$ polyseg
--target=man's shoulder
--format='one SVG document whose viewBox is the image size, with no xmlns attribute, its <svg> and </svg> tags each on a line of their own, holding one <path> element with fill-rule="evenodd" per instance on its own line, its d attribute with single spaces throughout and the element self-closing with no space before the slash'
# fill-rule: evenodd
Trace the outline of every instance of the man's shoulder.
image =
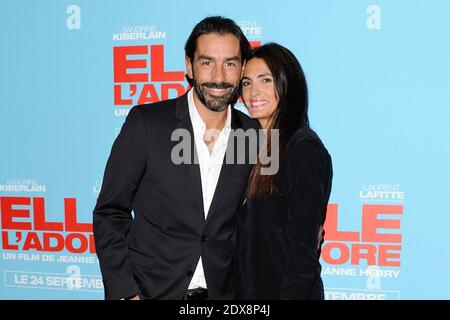
<svg viewBox="0 0 450 320">
<path fill-rule="evenodd" d="M 167 115 L 174 114 L 174 110 L 176 106 L 177 102 L 181 97 L 171 99 L 150 103 L 135 105 L 130 111 L 134 112 L 138 112 L 145 118 L 150 117 Z"/>
<path fill-rule="evenodd" d="M 253 129 L 257 130 L 261 128 L 259 122 L 256 120 L 248 116 L 248 115 L 241 111 L 235 108 L 233 108 L 233 115 L 239 119 L 239 120 L 242 124 L 242 128 L 245 129 Z"/>
</svg>

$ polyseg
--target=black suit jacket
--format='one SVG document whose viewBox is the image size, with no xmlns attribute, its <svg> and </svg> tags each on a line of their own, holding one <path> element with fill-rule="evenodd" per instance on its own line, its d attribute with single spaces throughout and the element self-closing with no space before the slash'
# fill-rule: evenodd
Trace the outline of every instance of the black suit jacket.
<svg viewBox="0 0 450 320">
<path fill-rule="evenodd" d="M 195 146 L 193 131 L 188 108 L 187 94 L 176 99 L 132 107 L 119 135 L 114 143 L 106 166 L 102 187 L 93 214 L 94 237 L 104 284 L 106 299 L 118 299 L 128 297 L 137 293 L 143 298 L 154 299 L 181 299 L 187 290 L 198 261 L 201 255 L 209 296 L 213 299 L 232 299 L 232 259 L 235 247 L 235 214 L 246 187 L 252 165 L 247 160 L 245 164 L 223 164 L 213 199 L 206 220 L 204 215 L 199 164 L 174 164 L 171 159 L 172 149 L 180 142 L 170 140 L 175 129 L 185 129 L 191 134 L 191 160 L 194 160 Z M 232 129 L 259 129 L 258 123 L 233 107 L 231 125 Z M 226 153 L 234 146 L 229 141 Z"/>
</svg>

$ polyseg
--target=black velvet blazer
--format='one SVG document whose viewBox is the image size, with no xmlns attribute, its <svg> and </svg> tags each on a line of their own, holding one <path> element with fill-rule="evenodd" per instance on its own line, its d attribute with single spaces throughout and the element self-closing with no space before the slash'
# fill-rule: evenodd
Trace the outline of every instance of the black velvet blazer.
<svg viewBox="0 0 450 320">
<path fill-rule="evenodd" d="M 267 196 L 246 201 L 240 208 L 238 213 L 237 232 L 238 246 L 235 259 L 234 280 L 235 298 L 240 299 L 323 299 L 324 295 L 322 281 L 320 276 L 321 268 L 319 260 L 318 241 L 319 228 L 323 225 L 332 182 L 332 164 L 330 155 L 315 132 L 308 128 L 302 128 L 293 135 L 288 144 L 275 180 L 277 191 Z"/>
</svg>

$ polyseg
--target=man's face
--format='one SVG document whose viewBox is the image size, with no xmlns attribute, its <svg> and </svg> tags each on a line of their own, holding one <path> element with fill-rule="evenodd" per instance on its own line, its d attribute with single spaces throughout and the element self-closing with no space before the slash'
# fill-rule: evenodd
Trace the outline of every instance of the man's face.
<svg viewBox="0 0 450 320">
<path fill-rule="evenodd" d="M 238 38 L 230 34 L 222 35 L 212 33 L 199 36 L 197 40 L 197 45 L 193 61 L 186 57 L 186 67 L 189 78 L 193 79 L 194 85 L 194 99 L 196 103 L 200 102 L 208 109 L 212 111 L 219 112 L 223 111 L 237 95 L 242 67 L 240 56 L 240 46 Z"/>
</svg>

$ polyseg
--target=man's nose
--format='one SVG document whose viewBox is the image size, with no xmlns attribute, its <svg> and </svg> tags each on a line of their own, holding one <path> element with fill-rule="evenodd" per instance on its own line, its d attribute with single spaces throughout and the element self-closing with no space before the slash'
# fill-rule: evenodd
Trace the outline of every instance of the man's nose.
<svg viewBox="0 0 450 320">
<path fill-rule="evenodd" d="M 220 66 L 215 66 L 215 67 L 213 71 L 212 79 L 213 81 L 218 83 L 225 82 L 226 78 L 225 75 L 225 70 L 224 72 L 223 66 L 219 65 Z"/>
</svg>

